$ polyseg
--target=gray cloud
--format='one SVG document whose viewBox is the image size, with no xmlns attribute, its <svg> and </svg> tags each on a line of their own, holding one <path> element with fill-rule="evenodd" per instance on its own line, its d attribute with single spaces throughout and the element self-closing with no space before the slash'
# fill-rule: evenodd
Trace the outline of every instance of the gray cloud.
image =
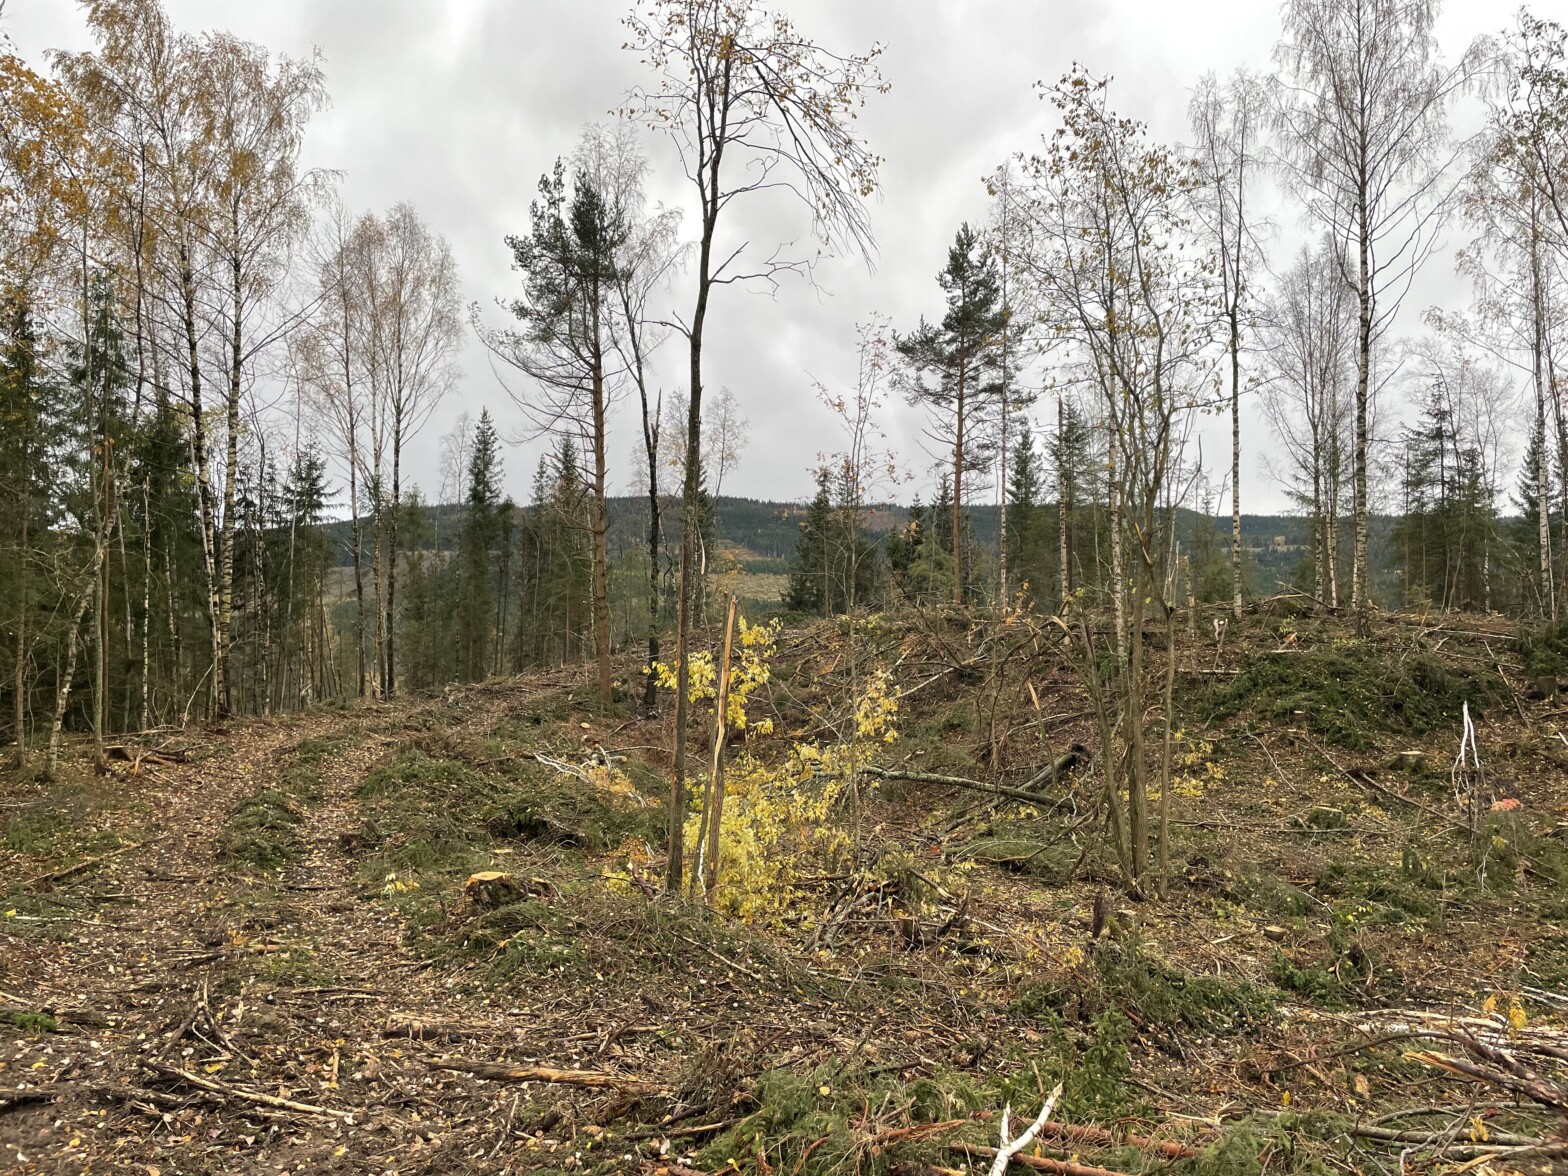
<svg viewBox="0 0 1568 1176">
<path fill-rule="evenodd" d="M 862 123 L 884 166 L 885 195 L 871 213 L 881 247 L 874 274 L 853 259 L 833 259 L 817 269 L 820 289 L 789 281 L 774 295 L 732 288 L 720 292 L 711 321 L 705 367 L 709 387 L 734 389 L 752 423 L 752 443 L 727 489 L 761 498 L 803 496 L 818 452 L 837 447 L 831 416 L 816 403 L 808 374 L 841 386 L 854 376 L 853 323 L 879 311 L 903 329 L 941 308 L 934 277 L 960 220 L 983 221 L 988 211 L 981 179 L 1013 151 L 1031 149 L 1052 124 L 1032 85 L 1059 77 L 1076 59 L 1097 73 L 1116 74 L 1115 103 L 1166 139 L 1184 138 L 1189 90 L 1204 70 L 1268 69 L 1279 20 L 1274 3 L 1135 0 L 794 0 L 783 5 L 806 33 L 837 49 L 859 49 L 880 40 L 892 94 L 872 101 Z M 383 208 L 406 198 L 453 244 L 468 298 L 489 304 L 515 287 L 502 237 L 524 228 L 539 176 L 571 148 L 581 126 L 603 117 L 642 76 L 636 56 L 623 50 L 623 0 L 166 0 L 172 18 L 187 31 L 222 28 L 289 54 L 323 51 L 333 105 L 310 130 L 306 163 L 341 170 L 349 208 Z M 481 348 L 469 342 L 460 389 L 433 419 L 413 458 L 413 477 L 429 492 L 438 486 L 436 439 L 459 413 L 488 405 L 504 427 L 521 423 Z M 37 62 L 46 47 L 86 48 L 81 16 L 70 0 L 14 0 L 6 12 L 7 28 L 23 54 Z M 759 200 L 736 208 L 726 235 L 765 254 L 779 241 L 809 242 L 808 225 L 796 207 Z M 1243 423 L 1251 454 L 1244 475 L 1248 509 L 1279 509 L 1285 498 L 1262 470 L 1268 435 L 1258 412 Z M 1507 18 L 1495 5 L 1466 0 L 1448 5 L 1439 30 L 1450 53 Z M 1430 264 L 1401 324 L 1412 331 L 1424 305 L 1461 300 L 1466 292 L 1441 256 Z M 684 208 L 690 198 L 667 142 L 648 136 L 655 199 Z M 916 411 L 892 404 L 884 424 L 911 466 L 925 472 Z M 630 485 L 638 430 L 629 411 L 614 421 L 618 485 Z M 508 489 L 524 498 L 539 444 L 508 452 Z M 685 356 L 673 340 L 661 359 L 659 376 L 671 390 L 684 387 Z M 1205 449 L 1216 466 L 1228 452 L 1227 430 L 1206 427 Z M 678 305 L 689 301 L 689 279 L 677 285 Z M 1281 246 L 1297 234 L 1287 223 Z"/>
</svg>

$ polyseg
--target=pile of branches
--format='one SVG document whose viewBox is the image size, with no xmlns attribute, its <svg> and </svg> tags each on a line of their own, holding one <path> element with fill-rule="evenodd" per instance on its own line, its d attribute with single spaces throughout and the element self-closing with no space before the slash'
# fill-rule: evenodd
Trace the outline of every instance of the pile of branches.
<svg viewBox="0 0 1568 1176">
<path fill-rule="evenodd" d="M 1520 1015 L 1490 1011 L 1470 1017 L 1424 1010 L 1390 1009 L 1359 1015 L 1353 1023 L 1357 1031 L 1370 1037 L 1366 1047 L 1404 1041 L 1424 1044 L 1405 1053 L 1407 1058 L 1495 1091 L 1516 1103 L 1533 1104 L 1557 1121 L 1554 1130 L 1538 1136 L 1493 1133 L 1483 1142 L 1458 1147 L 1470 1159 L 1495 1158 L 1514 1161 L 1568 1159 L 1568 1033 L 1556 1025 L 1528 1022 Z M 1454 1155 L 1455 1131 L 1447 1129 L 1426 1133 L 1357 1126 L 1355 1135 L 1406 1145 L 1406 1150 L 1427 1150 Z"/>
</svg>

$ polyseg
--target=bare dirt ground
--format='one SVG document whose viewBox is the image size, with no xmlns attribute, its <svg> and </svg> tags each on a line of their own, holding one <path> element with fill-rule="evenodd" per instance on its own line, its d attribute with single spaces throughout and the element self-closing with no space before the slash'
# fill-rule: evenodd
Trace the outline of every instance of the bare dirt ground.
<svg viewBox="0 0 1568 1176">
<path fill-rule="evenodd" d="M 1521 1147 L 1505 1162 L 1490 1139 L 1552 1140 L 1562 1120 L 1538 1098 L 1411 1058 L 1411 1014 L 1468 1019 L 1478 1037 L 1561 1050 L 1564 889 L 1548 851 L 1568 794 L 1548 733 L 1554 701 L 1511 699 L 1482 731 L 1490 749 L 1514 740 L 1503 789 L 1528 809 L 1538 841 L 1507 857 L 1508 883 L 1477 885 L 1443 865 L 1455 850 L 1440 794 L 1386 770 L 1390 751 L 1441 762 L 1450 732 L 1334 751 L 1305 721 L 1272 729 L 1218 713 L 1198 731 L 1215 746 L 1181 793 L 1179 883 L 1168 902 L 1118 907 L 1109 939 L 1090 937 L 1093 903 L 1115 878 L 1087 846 L 1079 796 L 1042 814 L 956 790 L 886 784 L 864 820 L 881 873 L 824 875 L 801 884 L 813 917 L 747 929 L 648 893 L 659 868 L 645 851 L 661 822 L 642 796 L 555 804 L 599 746 L 647 763 L 638 785 L 655 795 L 664 725 L 580 706 L 581 674 L 558 672 L 391 704 L 248 722 L 148 740 L 100 776 L 78 767 L 56 784 L 0 777 L 0 1170 L 82 1173 L 421 1172 L 944 1172 L 990 1164 L 953 1149 L 990 1140 L 1003 1101 L 1028 1110 L 1066 1073 L 1071 1121 L 1102 1133 L 1033 1149 L 1041 1171 L 1230 1172 L 1565 1170 L 1561 1156 Z M 994 685 L 953 674 L 912 701 L 900 763 L 955 772 L 998 744 Z M 1090 734 L 1065 677 L 1006 687 L 1020 759 Z M 835 692 L 832 638 L 804 637 L 776 681 L 778 709 L 800 725 Z M 463 889 L 471 870 L 502 870 L 524 889 L 498 910 Z M 922 924 L 909 881 L 961 863 L 967 892 L 930 897 Z M 906 634 L 884 651 L 913 684 L 936 681 Z M 482 836 L 461 807 L 478 794 L 489 806 Z"/>
</svg>

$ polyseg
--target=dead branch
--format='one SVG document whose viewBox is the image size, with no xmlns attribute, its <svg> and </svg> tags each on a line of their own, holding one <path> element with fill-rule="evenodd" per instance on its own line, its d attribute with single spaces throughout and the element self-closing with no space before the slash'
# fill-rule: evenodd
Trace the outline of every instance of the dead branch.
<svg viewBox="0 0 1568 1176">
<path fill-rule="evenodd" d="M 611 1088 L 639 1094 L 652 1094 L 656 1088 L 649 1082 L 598 1071 L 566 1070 L 543 1066 L 511 1066 L 506 1064 L 446 1058 L 428 1059 L 425 1064 L 433 1069 L 468 1074 L 487 1080 L 516 1082 L 539 1082 L 595 1088 Z"/>
<path fill-rule="evenodd" d="M 1051 1173 L 1057 1176 L 1128 1176 L 1128 1174 L 1095 1166 L 1080 1164 L 1075 1162 L 1020 1154 L 1010 1156 L 1010 1161 L 1037 1171 Z M 994 1159 L 1001 1155 L 998 1149 L 975 1145 L 954 1145 L 949 1149 L 967 1156 Z M 950 1170 L 936 1169 L 943 1176 L 966 1176 L 962 1173 Z"/>
<path fill-rule="evenodd" d="M 53 1101 L 58 1095 L 58 1091 L 52 1087 L 15 1089 L 0 1088 L 0 1115 L 22 1106 Z"/>
<path fill-rule="evenodd" d="M 162 1075 L 180 1080 L 201 1090 L 221 1097 L 303 1114 L 351 1120 L 364 1112 L 358 1110 L 343 1110 L 302 1103 L 280 1097 L 249 1091 L 176 1067 L 152 1063 L 149 1068 Z"/>
<path fill-rule="evenodd" d="M 1407 1053 L 1409 1059 L 1476 1081 L 1501 1087 L 1558 1111 L 1568 1111 L 1568 1091 L 1554 1085 L 1550 1085 L 1522 1066 L 1506 1068 L 1449 1056 L 1428 1050 Z"/>
<path fill-rule="evenodd" d="M 1030 1144 L 1048 1120 L 1063 1090 L 1063 1085 L 1059 1082 L 1048 1097 L 1034 1122 L 1015 1138 L 1009 1139 L 1010 1105 L 1003 1107 L 999 1135 L 1001 1146 L 996 1152 L 990 1176 L 1005 1176 L 1010 1160 Z"/>
<path fill-rule="evenodd" d="M 28 884 L 34 891 L 50 887 L 53 883 L 67 879 L 85 871 L 100 863 L 139 848 L 145 843 L 135 842 L 125 844 L 111 851 L 88 858 L 67 867 L 35 877 Z"/>
<path fill-rule="evenodd" d="M 487 1035 L 487 1030 L 482 1026 L 452 1021 L 427 1020 L 411 1014 L 391 1013 L 381 1031 L 384 1038 L 404 1038 L 427 1041 L 453 1041 Z"/>
<path fill-rule="evenodd" d="M 1070 1143 L 1110 1147 L 1130 1147 L 1152 1152 L 1171 1159 L 1192 1158 L 1198 1154 L 1196 1150 L 1174 1141 L 1154 1139 L 1136 1134 L 1121 1134 L 1092 1125 L 1075 1125 L 1047 1120 L 1040 1128 L 1040 1137 L 1057 1139 Z"/>
<path fill-rule="evenodd" d="M 1001 785 L 994 785 L 965 778 L 915 771 L 911 769 L 867 767 L 862 769 L 863 774 L 884 779 L 898 779 L 961 788 L 1036 804 L 1046 799 L 1036 793 Z"/>
</svg>

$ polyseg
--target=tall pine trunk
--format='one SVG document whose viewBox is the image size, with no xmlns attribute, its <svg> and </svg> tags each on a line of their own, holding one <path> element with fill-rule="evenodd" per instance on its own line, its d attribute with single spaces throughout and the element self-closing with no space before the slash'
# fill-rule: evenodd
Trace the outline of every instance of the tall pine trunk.
<svg viewBox="0 0 1568 1176">
<path fill-rule="evenodd" d="M 954 581 L 954 604 L 962 608 L 965 599 L 964 584 L 964 566 L 962 546 L 963 482 L 966 403 L 966 362 L 961 358 L 959 367 L 956 402 L 956 435 L 953 464 L 954 471 L 951 528 Z"/>
</svg>

